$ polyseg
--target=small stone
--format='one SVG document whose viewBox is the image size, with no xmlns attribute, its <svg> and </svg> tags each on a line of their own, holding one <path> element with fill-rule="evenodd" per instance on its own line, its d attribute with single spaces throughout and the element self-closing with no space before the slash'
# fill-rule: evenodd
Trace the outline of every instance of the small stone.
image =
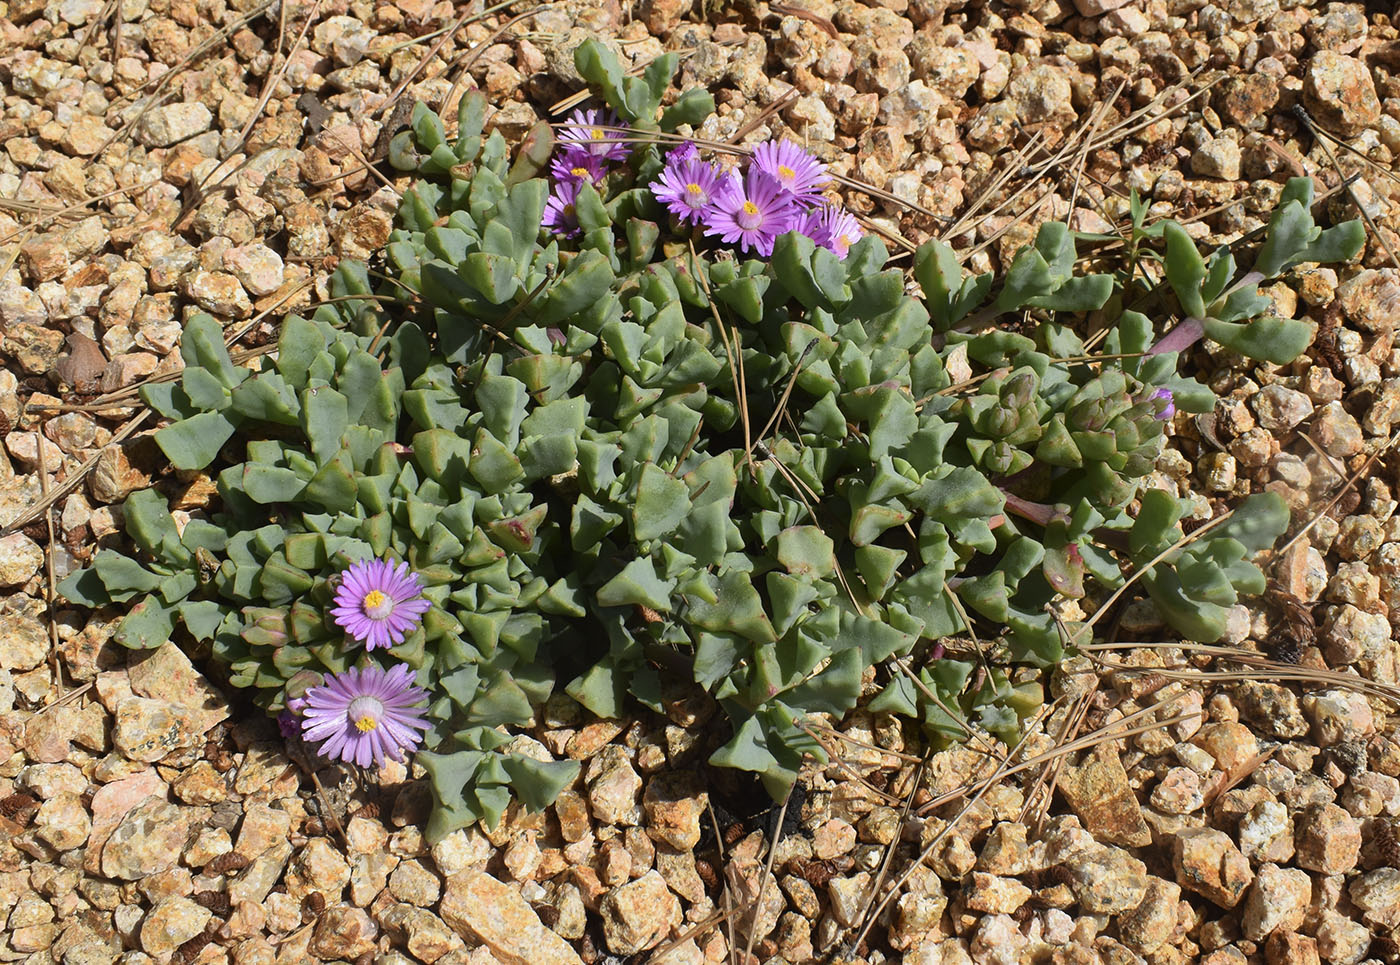
<svg viewBox="0 0 1400 965">
<path fill-rule="evenodd" d="M 708 796 L 698 779 L 692 772 L 676 771 L 656 775 L 648 780 L 642 803 L 646 818 L 647 833 L 655 840 L 666 844 L 679 851 L 689 850 L 699 842 L 701 834 L 701 818 L 708 806 Z M 578 840 L 583 836 L 577 833 L 579 823 L 576 818 L 570 819 L 573 827 L 564 833 L 565 840 Z M 587 832 L 587 817 L 584 813 L 582 831 Z M 561 831 L 565 822 L 564 813 L 560 812 Z"/>
<path fill-rule="evenodd" d="M 233 845 L 229 832 L 222 828 L 215 827 L 202 830 L 184 853 L 182 861 L 191 868 L 202 868 L 217 857 L 233 852 Z"/>
<path fill-rule="evenodd" d="M 1276 801 L 1261 801 L 1254 805 L 1240 820 L 1238 838 L 1241 852 L 1252 861 L 1286 862 L 1292 858 L 1295 852 L 1293 824 L 1286 805 Z"/>
<path fill-rule="evenodd" d="M 36 614 L 36 608 L 28 606 L 10 608 L 0 614 L 0 669 L 23 672 L 31 670 L 43 663 L 48 653 L 49 641 L 45 627 Z"/>
<path fill-rule="evenodd" d="M 324 960 L 339 959 L 353 959 L 374 949 L 378 928 L 365 911 L 344 905 L 337 905 L 327 908 L 318 916 L 310 947 L 313 953 Z"/>
<path fill-rule="evenodd" d="M 281 877 L 293 850 L 289 842 L 280 839 L 251 862 L 227 888 L 230 901 L 235 904 L 244 901 L 261 903 Z"/>
<path fill-rule="evenodd" d="M 281 287 L 284 277 L 284 266 L 281 258 L 276 252 L 262 244 L 253 244 L 245 246 L 236 246 L 225 251 L 222 257 L 223 268 L 234 275 L 247 293 L 255 297 L 266 296 Z"/>
<path fill-rule="evenodd" d="M 1227 77 L 1220 86 L 1216 101 L 1221 116 L 1235 126 L 1248 129 L 1256 126 L 1278 102 L 1280 95 L 1280 88 L 1276 79 L 1266 74 L 1255 72 Z"/>
<path fill-rule="evenodd" d="M 855 875 L 834 877 L 827 883 L 827 890 L 832 916 L 839 925 L 846 928 L 852 928 L 858 925 L 868 897 L 871 874 L 864 872 Z"/>
<path fill-rule="evenodd" d="M 1119 919 L 1118 928 L 1122 942 L 1129 948 L 1142 955 L 1150 955 L 1172 940 L 1176 929 L 1181 898 L 1181 887 L 1175 883 L 1153 876 L 1148 878 L 1147 887 L 1142 901 L 1134 908 L 1125 911 Z"/>
<path fill-rule="evenodd" d="M 43 564 L 44 556 L 43 551 L 37 544 L 22 533 L 13 533 L 0 539 L 0 587 L 14 587 L 23 585 L 36 575 Z M 57 460 L 49 464 L 51 470 L 56 469 L 59 464 Z"/>
<path fill-rule="evenodd" d="M 350 890 L 352 903 L 358 907 L 369 907 L 385 887 L 389 876 L 396 866 L 399 860 L 396 856 L 382 853 L 355 854 L 351 861 Z"/>
<path fill-rule="evenodd" d="M 95 877 L 101 872 L 101 852 L 109 837 L 129 812 L 139 804 L 165 791 L 166 786 L 154 768 L 147 768 L 134 775 L 102 785 L 93 796 L 91 803 L 93 822 L 84 859 L 84 870 Z"/>
<path fill-rule="evenodd" d="M 212 916 L 210 910 L 186 897 L 172 896 L 161 899 L 146 916 L 140 930 L 141 949 L 152 955 L 163 958 L 172 954 L 179 946 L 202 932 L 205 925 Z"/>
<path fill-rule="evenodd" d="M 430 907 L 436 903 L 441 893 L 441 883 L 438 877 L 416 860 L 408 860 L 400 863 L 390 876 L 388 883 L 390 892 L 401 901 L 420 907 Z"/>
<path fill-rule="evenodd" d="M 968 886 L 964 890 L 964 902 L 968 909 L 985 913 L 1002 914 L 1012 914 L 1024 905 L 1031 895 L 1031 890 L 1013 878 L 1008 878 L 975 871 Z"/>
<path fill-rule="evenodd" d="M 1324 909 L 1320 915 L 1320 922 L 1315 931 L 1319 953 L 1327 962 L 1352 965 L 1362 960 L 1371 941 L 1371 930 L 1363 924 L 1329 909 Z"/>
<path fill-rule="evenodd" d="M 116 748 L 132 760 L 147 762 L 157 762 L 182 745 L 182 725 L 175 708 L 162 701 L 133 696 L 124 698 L 118 703 L 113 734 L 113 742 Z"/>
<path fill-rule="evenodd" d="M 172 104 L 155 108 L 147 112 L 140 126 L 138 135 L 140 142 L 148 147 L 168 147 L 209 130 L 213 120 L 213 114 L 205 105 L 197 101 L 191 101 Z"/>
<path fill-rule="evenodd" d="M 1057 123 L 1077 116 L 1072 101 L 1072 88 L 1066 68 L 1050 64 L 1041 64 L 1015 73 L 1006 90 L 1006 101 L 1013 105 L 1020 123 L 1027 126 L 1048 123 Z"/>
<path fill-rule="evenodd" d="M 1400 274 L 1393 268 L 1367 269 L 1339 284 L 1336 289 L 1336 298 L 1347 318 L 1357 329 L 1370 334 L 1386 334 L 1394 330 L 1400 309 Z"/>
<path fill-rule="evenodd" d="M 1175 836 L 1173 858 L 1177 881 L 1181 886 L 1202 896 L 1224 908 L 1234 908 L 1254 879 L 1248 860 L 1236 848 L 1227 834 L 1211 828 L 1188 828 L 1177 832 Z"/>
<path fill-rule="evenodd" d="M 1099 840 L 1131 847 L 1146 846 L 1151 840 L 1151 832 L 1144 819 L 1139 804 L 1118 756 L 1111 743 L 1104 743 L 1092 751 L 1077 765 L 1066 767 L 1060 783 L 1061 791 L 1086 828 Z"/>
<path fill-rule="evenodd" d="M 319 892 L 330 905 L 339 902 L 344 889 L 350 880 L 350 866 L 326 838 L 318 837 L 310 840 L 297 856 L 289 872 L 288 893 Z M 291 879 L 294 874 L 300 886 L 299 890 L 291 888 Z"/>
<path fill-rule="evenodd" d="M 465 871 L 448 878 L 439 911 L 443 919 L 468 941 L 485 944 L 503 965 L 581 965 L 581 958 L 562 938 L 545 928 L 536 913 L 517 891 L 482 871 Z"/>
<path fill-rule="evenodd" d="M 78 794 L 70 792 L 61 792 L 44 801 L 35 818 L 35 825 L 39 837 L 60 853 L 82 846 L 90 834 L 92 822 Z"/>
<path fill-rule="evenodd" d="M 1350 871 L 1356 867 L 1362 841 L 1360 827 L 1356 820 L 1342 808 L 1332 804 L 1316 804 L 1304 808 L 1295 820 L 1295 863 L 1301 868 L 1326 874 L 1342 874 Z"/>
<path fill-rule="evenodd" d="M 1120 848 L 1101 847 L 1096 850 L 1074 856 L 1063 863 L 1070 876 L 1069 886 L 1083 909 L 1091 913 L 1119 913 L 1135 907 L 1141 902 L 1148 885 L 1145 865 Z"/>
<path fill-rule="evenodd" d="M 1152 792 L 1150 798 L 1151 805 L 1164 813 L 1181 815 L 1193 813 L 1204 805 L 1204 796 L 1200 777 L 1195 771 L 1184 767 L 1173 767 L 1167 771 Z"/>
<path fill-rule="evenodd" d="M 172 788 L 178 798 L 186 803 L 197 805 L 210 805 L 220 803 L 228 798 L 228 789 L 226 779 L 207 761 L 199 761 L 176 780 Z"/>
<path fill-rule="evenodd" d="M 1244 906 L 1241 924 L 1243 935 L 1253 941 L 1261 941 L 1277 931 L 1294 931 L 1302 926 L 1312 897 L 1312 880 L 1306 872 L 1295 868 L 1282 868 L 1275 864 L 1268 863 L 1261 866 Z"/>
<path fill-rule="evenodd" d="M 80 115 L 65 129 L 60 145 L 68 154 L 83 157 L 89 157 L 97 154 L 112 137 L 114 132 L 103 124 L 100 119 L 87 115 Z"/>
<path fill-rule="evenodd" d="M 1099 16 L 1107 12 L 1123 6 L 1132 0 L 1075 0 L 1074 5 L 1081 15 L 1087 18 Z"/>
<path fill-rule="evenodd" d="M 1369 69 L 1364 61 L 1322 48 L 1314 54 L 1303 75 L 1303 96 L 1305 104 L 1325 126 L 1338 128 L 1341 135 L 1353 136 L 1376 124 L 1381 118 L 1381 106 Z"/>
<path fill-rule="evenodd" d="M 174 866 L 185 849 L 194 812 L 154 798 L 131 809 L 113 831 L 102 849 L 101 858 L 102 873 L 105 877 L 136 881 Z"/>
<path fill-rule="evenodd" d="M 1338 689 L 1306 694 L 1302 702 L 1304 711 L 1312 721 L 1312 732 L 1319 746 L 1327 747 L 1349 740 L 1369 738 L 1375 731 L 1375 720 L 1368 701 L 1365 695 L 1354 691 Z"/>
<path fill-rule="evenodd" d="M 252 313 L 252 305 L 237 277 L 231 273 L 197 270 L 184 277 L 182 284 L 184 293 L 203 309 L 215 315 L 230 318 L 243 318 Z"/>
<path fill-rule="evenodd" d="M 1318 412 L 1308 432 L 1328 456 L 1345 459 L 1362 451 L 1364 439 L 1361 427 L 1337 400 L 1326 404 Z"/>
<path fill-rule="evenodd" d="M 1241 158 L 1241 150 L 1238 141 L 1223 136 L 1211 139 L 1202 145 L 1191 155 L 1191 170 L 1196 175 L 1228 181 L 1236 181 L 1240 178 Z"/>
<path fill-rule="evenodd" d="M 464 943 L 438 916 L 427 910 L 408 904 L 398 904 L 387 907 L 379 918 L 380 923 L 391 936 L 400 938 L 413 956 L 426 963 L 433 963 L 455 949 L 464 949 Z"/>
<path fill-rule="evenodd" d="M 813 844 L 815 856 L 819 860 L 828 860 L 849 853 L 856 844 L 856 832 L 854 827 L 845 821 L 833 817 L 818 828 L 813 835 Z"/>
<path fill-rule="evenodd" d="M 1355 906 L 1362 911 L 1365 920 L 1387 929 L 1400 928 L 1400 869 L 1385 867 L 1368 872 L 1352 880 L 1348 887 L 1348 895 Z"/>
<path fill-rule="evenodd" d="M 642 810 L 637 801 L 638 795 L 642 788 L 642 781 L 627 758 L 625 749 L 618 745 L 608 745 L 589 762 L 586 774 L 586 781 L 590 806 L 594 817 L 604 824 L 634 826 L 642 824 Z"/>
<path fill-rule="evenodd" d="M 1261 426 L 1274 431 L 1289 431 L 1313 414 L 1314 408 L 1311 400 L 1303 393 L 1275 383 L 1263 388 L 1250 399 Z"/>
<path fill-rule="evenodd" d="M 682 922 L 682 913 L 679 900 L 669 890 L 662 876 L 653 869 L 634 881 L 612 890 L 605 895 L 600 906 L 604 938 L 609 950 L 618 955 L 631 955 L 654 948 L 669 937 L 672 930 Z"/>
<path fill-rule="evenodd" d="M 290 816 L 287 812 L 259 803 L 250 803 L 245 809 L 235 848 L 236 853 L 247 859 L 252 860 L 271 848 L 274 844 L 287 838 L 290 831 Z"/>
</svg>

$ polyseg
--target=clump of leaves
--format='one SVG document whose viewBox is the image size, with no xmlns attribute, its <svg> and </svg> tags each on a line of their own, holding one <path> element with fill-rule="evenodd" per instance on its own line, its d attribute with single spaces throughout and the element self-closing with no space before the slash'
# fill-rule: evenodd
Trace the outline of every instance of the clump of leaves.
<svg viewBox="0 0 1400 965">
<path fill-rule="evenodd" d="M 155 490 L 132 495 L 125 514 L 138 556 L 108 550 L 62 586 L 69 599 L 93 605 L 130 604 L 117 638 L 128 646 L 156 646 L 183 624 L 269 711 L 353 657 L 329 617 L 331 575 L 365 556 L 405 559 L 422 580 L 432 609 L 390 657 L 410 663 L 433 697 L 422 762 L 436 791 L 429 836 L 500 815 L 513 794 L 539 808 L 576 775 L 575 765 L 519 753 L 507 732 L 534 724 L 539 706 L 560 690 L 604 718 L 623 714 L 630 700 L 664 712 L 669 679 L 704 688 L 721 706 L 733 733 L 711 761 L 759 773 L 776 794 L 793 780 L 805 756 L 825 757 L 806 719 L 850 711 L 870 680 L 881 688 L 872 705 L 922 719 L 934 740 L 958 739 L 972 720 L 1008 741 L 1042 700 L 1040 685 L 1003 661 L 971 686 L 973 662 L 930 658 L 932 640 L 975 630 L 1025 667 L 1053 665 L 1066 641 L 1048 606 L 1139 577 L 1172 625 L 1198 641 L 1218 638 L 1237 594 L 1259 592 L 1263 578 L 1248 558 L 1283 532 L 1288 514 L 1276 496 L 1251 497 L 1207 537 L 1181 547 L 1184 501 L 1141 486 L 1162 447 L 1164 388 L 1184 411 L 1208 411 L 1212 394 L 1178 372 L 1175 352 L 1152 352 L 1155 326 L 1144 315 L 1122 311 L 1094 357 L 1071 327 L 1078 314 L 1103 308 L 1115 289 L 1110 276 L 1076 274 L 1075 236 L 1062 225 L 1046 224 L 1001 278 L 964 276 L 950 248 L 933 241 L 916 254 L 917 298 L 877 237 L 861 239 L 842 260 L 799 234 L 784 235 L 765 262 L 676 243 L 647 188 L 663 163 L 657 144 L 639 142 L 624 170 L 578 192 L 579 241 L 566 247 L 541 232 L 551 132 L 538 126 L 512 156 L 499 133 L 483 134 L 484 97 L 463 97 L 455 137 L 422 105 L 390 151 L 393 163 L 422 177 L 405 195 L 386 253 L 390 278 L 375 293 L 363 266 L 343 265 L 332 284 L 337 302 L 285 323 L 276 355 L 250 370 L 232 364 L 212 319 L 195 318 L 185 332 L 181 381 L 146 388 L 144 399 L 171 422 L 155 438 L 177 468 L 217 475 L 219 511 L 179 525 Z M 577 65 L 609 105 L 644 135 L 699 122 L 713 104 L 691 91 L 662 111 L 674 54 L 631 79 L 602 47 L 584 44 Z M 1265 250 L 1300 258 L 1315 241 L 1277 220 Z M 1033 332 L 971 331 L 968 320 L 1031 310 Z M 1178 251 L 1172 284 L 1227 298 L 1211 269 L 1200 280 Z M 911 657 L 920 681 L 885 670 L 890 657 Z"/>
</svg>

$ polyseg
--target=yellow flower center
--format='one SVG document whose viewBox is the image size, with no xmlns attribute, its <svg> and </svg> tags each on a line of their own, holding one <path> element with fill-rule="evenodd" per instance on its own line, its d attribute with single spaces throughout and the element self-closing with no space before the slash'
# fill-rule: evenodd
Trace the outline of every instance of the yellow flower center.
<svg viewBox="0 0 1400 965">
<path fill-rule="evenodd" d="M 759 214 L 759 208 L 751 201 L 745 201 L 742 208 L 744 214 L 752 217 Z"/>
<path fill-rule="evenodd" d="M 600 127 L 594 127 L 592 130 L 592 139 L 601 140 L 606 137 L 606 133 L 604 129 Z"/>
<path fill-rule="evenodd" d="M 795 170 L 785 165 L 778 165 L 778 171 L 779 177 L 783 180 L 792 180 L 795 176 Z"/>
<path fill-rule="evenodd" d="M 692 182 L 686 185 L 686 190 L 689 195 L 697 197 L 703 194 L 703 190 L 698 183 Z"/>
<path fill-rule="evenodd" d="M 382 606 L 386 599 L 385 594 L 378 590 L 372 590 L 364 596 L 363 605 L 365 609 L 374 609 Z"/>
<path fill-rule="evenodd" d="M 572 175 L 581 179 L 587 177 L 589 173 L 588 169 L 581 167 L 576 167 L 571 170 Z"/>
<path fill-rule="evenodd" d="M 369 715 L 363 715 L 355 721 L 355 725 L 358 730 L 363 733 L 367 733 L 376 729 L 378 725 L 377 721 Z"/>
</svg>

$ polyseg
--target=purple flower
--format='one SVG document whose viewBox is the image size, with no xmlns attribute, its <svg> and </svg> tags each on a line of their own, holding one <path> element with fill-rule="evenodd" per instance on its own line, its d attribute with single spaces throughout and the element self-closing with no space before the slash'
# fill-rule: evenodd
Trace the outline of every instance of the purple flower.
<svg viewBox="0 0 1400 965">
<path fill-rule="evenodd" d="M 566 180 L 556 183 L 545 203 L 542 225 L 566 237 L 574 237 L 582 233 L 577 217 L 576 206 L 579 190 L 583 182 Z"/>
<path fill-rule="evenodd" d="M 416 748 L 429 725 L 419 707 L 426 703 L 427 692 L 413 684 L 414 672 L 405 663 L 386 671 L 376 666 L 353 668 L 342 674 L 329 674 L 324 683 L 307 691 L 301 727 L 303 738 L 309 742 L 321 742 L 317 750 L 321 756 L 367 767 L 372 762 L 379 767 L 387 757 L 402 761 L 404 751 Z"/>
<path fill-rule="evenodd" d="M 752 162 L 754 167 L 774 178 L 785 191 L 803 202 L 814 203 L 820 200 L 820 188 L 830 181 L 824 164 L 790 141 L 785 139 L 777 141 L 769 140 L 754 148 Z"/>
<path fill-rule="evenodd" d="M 618 130 L 605 130 L 624 126 L 614 111 L 576 109 L 565 124 L 560 127 L 559 140 L 571 148 L 581 148 L 602 161 L 621 161 L 627 158 L 629 149 L 625 142 L 626 134 Z"/>
<path fill-rule="evenodd" d="M 1172 418 L 1175 413 L 1174 396 L 1169 388 L 1159 388 L 1150 395 L 1148 401 L 1165 400 L 1165 405 L 1157 411 L 1154 417 L 1162 422 Z"/>
<path fill-rule="evenodd" d="M 776 180 L 752 166 L 743 179 L 733 171 L 719 184 L 712 202 L 702 215 L 706 235 L 714 235 L 729 243 L 739 243 L 744 252 L 752 249 L 762 256 L 771 256 L 776 238 L 795 227 L 801 214 L 794 197 L 783 189 Z"/>
<path fill-rule="evenodd" d="M 694 144 L 685 144 L 669 154 L 658 180 L 648 185 L 656 199 L 664 204 L 679 220 L 699 222 L 706 208 L 712 201 L 720 182 L 720 174 L 711 163 L 700 160 Z"/>
<path fill-rule="evenodd" d="M 380 560 L 362 560 L 353 564 L 343 573 L 334 598 L 336 605 L 331 611 L 335 621 L 351 639 L 364 642 L 367 649 L 385 648 L 402 643 L 406 633 L 414 628 L 432 603 L 421 596 L 422 587 L 417 575 L 410 572 L 405 561 L 395 567 L 391 562 Z"/>
<path fill-rule="evenodd" d="M 297 715 L 288 710 L 284 710 L 277 716 L 277 722 L 282 738 L 289 740 L 299 735 L 301 728 L 301 723 Z"/>
<path fill-rule="evenodd" d="M 834 252 L 842 259 L 846 257 L 851 246 L 865 236 L 864 232 L 852 214 L 840 206 L 825 203 L 807 212 L 799 229 L 818 244 Z"/>
<path fill-rule="evenodd" d="M 571 145 L 558 152 L 551 162 L 550 167 L 551 173 L 557 181 L 596 184 L 601 181 L 606 171 L 606 160 L 591 153 L 585 148 L 577 145 Z"/>
</svg>

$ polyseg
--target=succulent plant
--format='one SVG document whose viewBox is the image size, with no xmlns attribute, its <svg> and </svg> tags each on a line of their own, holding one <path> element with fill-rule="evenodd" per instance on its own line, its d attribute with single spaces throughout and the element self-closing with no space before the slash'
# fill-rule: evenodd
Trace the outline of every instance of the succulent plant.
<svg viewBox="0 0 1400 965">
<path fill-rule="evenodd" d="M 631 700 L 662 712 L 667 681 L 678 678 L 711 694 L 732 728 L 711 762 L 756 772 L 779 794 L 808 757 L 825 758 L 807 719 L 850 711 L 873 678 L 880 692 L 872 705 L 921 720 L 933 740 L 959 740 L 972 721 L 1009 741 L 1043 698 L 1034 669 L 1055 664 L 1081 628 L 1057 626 L 1048 605 L 1137 577 L 1176 628 L 1200 641 L 1221 635 L 1226 607 L 1262 584 L 1248 557 L 1281 534 L 1288 516 L 1275 497 L 1253 497 L 1207 539 L 1180 546 L 1184 501 L 1140 486 L 1163 445 L 1163 389 L 1182 411 L 1208 411 L 1214 397 L 1178 371 L 1175 352 L 1151 353 L 1155 331 L 1147 316 L 1119 311 L 1095 356 L 1071 329 L 1076 314 L 1103 309 L 1115 288 L 1111 275 L 1076 276 L 1076 236 L 1062 225 L 1046 224 L 1001 279 L 965 276 L 948 246 L 930 241 L 914 257 L 917 298 L 877 237 L 859 239 L 842 258 L 797 232 L 778 237 L 770 260 L 670 236 L 665 208 L 646 189 L 665 163 L 654 137 L 641 136 L 623 168 L 577 190 L 577 242 L 542 233 L 552 133 L 542 124 L 512 154 L 499 133 L 484 134 L 485 97 L 463 96 L 455 137 L 421 104 L 390 150 L 393 163 L 422 177 L 404 196 L 377 292 L 364 265 L 343 264 L 332 280 L 333 303 L 284 323 L 276 353 L 249 369 L 233 365 L 213 320 L 197 316 L 185 329 L 181 381 L 146 387 L 144 400 L 170 421 L 155 438 L 176 468 L 217 474 L 218 510 L 179 525 L 156 490 L 133 494 L 125 509 L 136 557 L 108 550 L 62 586 L 71 601 L 129 605 L 117 636 L 126 646 L 157 646 L 183 625 L 271 712 L 353 661 L 402 660 L 431 696 L 421 762 L 436 792 L 429 836 L 500 815 L 512 797 L 540 808 L 577 774 L 575 763 L 542 761 L 516 750 L 507 731 L 532 726 L 544 700 L 561 691 L 604 718 L 624 714 Z M 368 557 L 406 560 L 432 605 L 401 644 L 371 654 L 348 645 L 332 618 L 332 574 Z M 688 92 L 662 111 L 674 55 L 631 78 L 601 46 L 583 44 L 576 64 L 605 102 L 644 135 L 672 132 L 713 110 L 707 95 Z M 974 680 L 972 662 L 935 657 L 931 642 L 974 629 L 1007 657 Z M 1002 313 L 1033 311 L 1032 336 L 985 327 Z M 1267 264 L 1296 257 L 1284 219 Z M 955 354 L 977 370 L 972 383 L 955 385 L 949 364 Z M 1236 300 L 1231 325 L 1257 303 Z"/>
</svg>

